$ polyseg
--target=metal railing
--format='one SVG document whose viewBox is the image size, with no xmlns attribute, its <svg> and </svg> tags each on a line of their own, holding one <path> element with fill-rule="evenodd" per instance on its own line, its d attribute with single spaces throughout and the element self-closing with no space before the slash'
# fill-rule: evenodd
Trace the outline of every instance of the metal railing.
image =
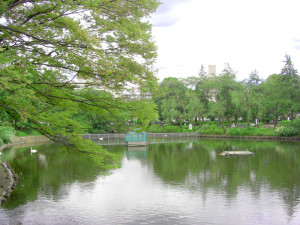
<svg viewBox="0 0 300 225">
<path fill-rule="evenodd" d="M 147 133 L 147 142 L 148 144 L 157 143 L 162 143 L 181 142 L 187 142 L 198 139 L 199 134 L 195 132 L 190 132 L 192 133 Z M 125 145 L 125 134 L 84 134 L 81 138 L 89 139 L 101 145 Z"/>
</svg>

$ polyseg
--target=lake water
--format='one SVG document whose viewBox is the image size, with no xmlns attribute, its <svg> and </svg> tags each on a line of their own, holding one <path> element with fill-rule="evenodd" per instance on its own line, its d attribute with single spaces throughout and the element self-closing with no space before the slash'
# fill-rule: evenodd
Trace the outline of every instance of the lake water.
<svg viewBox="0 0 300 225">
<path fill-rule="evenodd" d="M 10 199 L 0 207 L 0 224 L 85 224 L 102 224 L 106 225 L 115 224 L 246 224 L 300 224 L 300 142 L 280 142 L 224 140 L 195 140 L 190 142 L 178 143 L 152 144 L 143 149 L 138 149 L 127 151 L 124 146 L 105 146 L 111 151 L 115 151 L 124 155 L 121 168 L 105 173 L 85 154 L 65 151 L 55 144 L 51 144 L 33 147 L 39 151 L 31 155 L 28 147 L 16 149 L 8 149 L 2 154 L 19 176 L 19 182 Z M 217 155 L 225 150 L 246 150 L 256 153 L 253 157 L 224 157 Z"/>
</svg>

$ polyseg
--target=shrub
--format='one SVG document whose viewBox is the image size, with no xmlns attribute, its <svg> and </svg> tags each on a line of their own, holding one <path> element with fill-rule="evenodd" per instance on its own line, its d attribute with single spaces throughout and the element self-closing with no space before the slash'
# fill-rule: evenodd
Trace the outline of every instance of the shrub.
<svg viewBox="0 0 300 225">
<path fill-rule="evenodd" d="M 296 118 L 293 122 L 293 125 L 292 125 L 299 133 L 300 131 L 300 117 Z"/>
<path fill-rule="evenodd" d="M 280 126 L 284 126 L 289 125 L 291 124 L 291 120 L 284 120 L 286 121 L 281 121 L 279 122 Z"/>
<path fill-rule="evenodd" d="M 235 128 L 232 128 L 226 132 L 230 135 L 235 136 L 275 136 L 277 135 L 274 129 L 272 128 L 265 128 L 251 127 L 243 128 L 233 127 Z"/>
<path fill-rule="evenodd" d="M 147 132 L 152 133 L 161 133 L 165 132 L 163 128 L 160 124 L 153 124 L 149 126 L 146 130 Z"/>
<path fill-rule="evenodd" d="M 166 123 L 165 128 L 165 132 L 168 133 L 177 133 L 181 132 L 181 128 L 179 126 L 175 126 L 167 125 Z"/>
<path fill-rule="evenodd" d="M 2 126 L 4 127 L 0 127 L 0 139 L 2 139 L 4 143 L 10 143 L 13 139 L 15 135 L 15 132 L 13 128 L 11 127 L 6 127 Z"/>
<path fill-rule="evenodd" d="M 210 124 L 212 125 L 204 125 L 199 131 L 200 134 L 213 135 L 219 135 L 223 134 L 222 128 L 218 128 L 215 124 Z"/>
<path fill-rule="evenodd" d="M 228 132 L 227 131 L 228 135 L 236 136 L 240 136 L 241 134 L 241 129 L 237 127 L 233 127 L 235 128 L 231 128 Z"/>
<path fill-rule="evenodd" d="M 3 141 L 0 137 L 0 146 L 2 146 L 3 145 Z"/>
<path fill-rule="evenodd" d="M 294 127 L 290 126 L 281 126 L 277 128 L 276 131 L 280 136 L 293 136 L 297 134 L 297 130 Z"/>
<path fill-rule="evenodd" d="M 292 124 L 291 121 L 281 121 L 280 123 L 280 127 L 277 128 L 276 131 L 280 136 L 293 136 L 299 134 L 300 134 L 300 119 L 298 118 L 296 118 L 293 122 Z"/>
</svg>

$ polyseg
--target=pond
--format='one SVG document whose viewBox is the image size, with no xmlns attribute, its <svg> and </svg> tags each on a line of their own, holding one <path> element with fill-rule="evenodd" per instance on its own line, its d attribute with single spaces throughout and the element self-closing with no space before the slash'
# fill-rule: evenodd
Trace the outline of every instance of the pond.
<svg viewBox="0 0 300 225">
<path fill-rule="evenodd" d="M 30 148 L 6 149 L 3 154 L 20 178 L 17 188 L 13 191 L 9 200 L 0 206 L 0 224 L 106 224 L 251 224 L 300 224 L 300 142 L 217 140 L 195 140 L 190 142 L 180 143 L 169 143 L 151 144 L 144 148 L 126 151 L 125 146 L 104 146 L 111 151 L 115 151 L 124 155 L 121 168 L 104 173 L 89 157 L 82 153 L 65 151 L 56 144 L 49 144 L 33 147 L 39 151 L 30 155 Z M 218 154 L 225 150 L 246 150 L 256 153 L 251 157 L 223 157 Z"/>
</svg>

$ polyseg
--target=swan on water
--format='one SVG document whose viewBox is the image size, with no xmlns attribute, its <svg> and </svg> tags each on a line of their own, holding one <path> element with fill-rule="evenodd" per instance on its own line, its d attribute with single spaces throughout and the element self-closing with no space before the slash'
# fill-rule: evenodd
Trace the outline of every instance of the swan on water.
<svg viewBox="0 0 300 225">
<path fill-rule="evenodd" d="M 30 154 L 35 153 L 38 151 L 34 149 L 32 149 L 32 146 L 30 152 L 32 153 Z"/>
</svg>

